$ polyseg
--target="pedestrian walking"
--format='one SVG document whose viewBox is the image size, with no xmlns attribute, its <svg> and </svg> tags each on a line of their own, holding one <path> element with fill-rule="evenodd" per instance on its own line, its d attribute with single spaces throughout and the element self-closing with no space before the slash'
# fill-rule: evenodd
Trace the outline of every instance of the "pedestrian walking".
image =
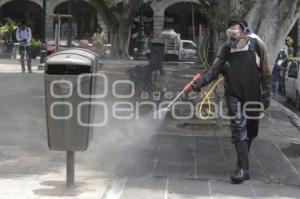
<svg viewBox="0 0 300 199">
<path fill-rule="evenodd" d="M 273 95 L 273 99 L 276 100 L 278 99 L 279 84 L 280 80 L 280 72 L 281 68 L 279 64 L 277 63 L 276 63 L 273 69 L 272 74 L 272 79 Z"/>
<path fill-rule="evenodd" d="M 21 63 L 22 73 L 25 73 L 25 57 L 27 61 L 27 65 L 28 73 L 32 73 L 31 64 L 31 43 L 32 35 L 31 30 L 27 25 L 25 21 L 22 21 L 19 27 L 17 28 L 16 33 L 16 38 L 19 43 L 19 52 L 21 59 Z"/>
<path fill-rule="evenodd" d="M 93 35 L 92 40 L 92 42 L 95 48 L 97 54 L 98 53 L 101 58 L 104 58 L 105 56 L 105 49 L 106 37 L 104 33 L 103 34 L 103 30 L 99 25 L 96 29 L 96 31 Z"/>
</svg>

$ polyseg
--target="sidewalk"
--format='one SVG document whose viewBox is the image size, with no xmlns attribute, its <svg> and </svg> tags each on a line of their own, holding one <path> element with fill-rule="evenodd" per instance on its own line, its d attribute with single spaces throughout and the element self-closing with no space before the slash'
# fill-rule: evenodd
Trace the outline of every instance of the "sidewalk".
<svg viewBox="0 0 300 199">
<path fill-rule="evenodd" d="M 14 59 L 0 59 L 0 73 L 21 73 L 21 67 L 20 60 Z M 41 73 L 43 72 L 38 70 L 39 60 L 34 60 L 33 58 L 32 63 L 32 71 L 35 73 Z M 27 62 L 25 66 L 26 68 L 26 73 L 27 71 Z"/>
<path fill-rule="evenodd" d="M 18 74 L 18 69 L 10 73 L 6 73 L 6 67 L 18 67 L 5 63 L 0 65 L 0 95 L 1 99 L 0 108 L 0 198 L 28 199 L 37 198 L 72 198 L 85 199 L 107 198 L 138 199 L 142 198 L 157 199 L 181 199 L 185 198 L 202 199 L 244 198 L 281 199 L 298 199 L 300 194 L 300 151 L 290 141 L 300 138 L 300 134 L 297 128 L 291 123 L 289 115 L 281 105 L 273 101 L 265 117 L 261 122 L 259 138 L 255 141 L 253 149 L 250 155 L 251 180 L 241 185 L 231 185 L 229 181 L 229 174 L 235 163 L 235 153 L 231 143 L 229 126 L 225 122 L 223 128 L 218 128 L 214 125 L 200 121 L 196 129 L 189 121 L 177 121 L 170 119 L 163 121 L 151 122 L 146 118 L 136 121 L 123 122 L 112 120 L 105 128 L 96 128 L 92 141 L 87 151 L 76 153 L 76 186 L 71 189 L 65 188 L 65 153 L 50 151 L 47 146 L 47 138 L 45 118 L 43 76 L 40 72 L 29 75 Z M 171 79 L 163 82 L 170 82 L 165 85 L 167 90 L 180 90 L 183 86 L 198 69 L 184 64 L 171 65 L 166 66 L 166 77 Z M 124 72 L 126 68 L 132 67 L 137 63 L 126 63 L 118 62 L 114 65 L 106 63 L 103 72 L 109 76 L 110 84 L 113 80 L 126 78 Z M 111 103 L 116 99 L 106 99 Z"/>
</svg>

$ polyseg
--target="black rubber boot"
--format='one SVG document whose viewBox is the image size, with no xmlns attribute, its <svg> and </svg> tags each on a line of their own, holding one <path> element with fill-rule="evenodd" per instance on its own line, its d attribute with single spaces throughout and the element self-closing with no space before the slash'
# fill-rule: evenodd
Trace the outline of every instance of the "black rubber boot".
<svg viewBox="0 0 300 199">
<path fill-rule="evenodd" d="M 240 170 L 238 164 L 237 164 L 235 169 L 232 171 L 232 175 L 237 175 L 237 174 Z M 250 180 L 250 178 L 249 171 L 245 171 L 245 180 Z"/>
<path fill-rule="evenodd" d="M 232 174 L 237 174 L 239 171 L 239 167 L 240 169 L 239 164 L 239 160 L 237 156 L 236 168 L 235 166 L 235 168 L 232 172 Z M 253 139 L 251 138 L 249 138 L 247 142 L 248 151 L 248 155 L 249 154 L 251 147 Z M 245 171 L 246 176 L 246 180 L 250 180 L 249 172 L 247 171 Z"/>
<path fill-rule="evenodd" d="M 240 170 L 239 167 L 238 161 L 237 161 L 235 169 L 232 171 L 232 175 L 236 175 L 239 171 Z M 250 178 L 249 171 L 245 171 L 245 180 L 250 180 Z"/>
<path fill-rule="evenodd" d="M 239 184 L 246 180 L 250 179 L 248 169 L 249 169 L 248 150 L 248 146 L 247 141 L 241 141 L 236 143 L 235 142 L 235 146 L 237 154 L 238 165 L 239 167 L 238 172 L 232 174 L 231 177 L 231 182 L 234 184 Z"/>
</svg>

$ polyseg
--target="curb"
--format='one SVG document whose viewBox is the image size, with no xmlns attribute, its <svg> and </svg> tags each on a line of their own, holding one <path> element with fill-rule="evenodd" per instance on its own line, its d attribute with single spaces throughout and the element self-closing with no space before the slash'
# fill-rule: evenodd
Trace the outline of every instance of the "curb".
<svg viewBox="0 0 300 199">
<path fill-rule="evenodd" d="M 299 131 L 300 133 L 300 117 L 291 110 L 290 109 L 286 107 L 282 104 L 281 103 L 274 100 L 272 100 L 272 103 L 274 103 L 281 107 L 288 115 L 289 116 L 292 123 Z"/>
</svg>

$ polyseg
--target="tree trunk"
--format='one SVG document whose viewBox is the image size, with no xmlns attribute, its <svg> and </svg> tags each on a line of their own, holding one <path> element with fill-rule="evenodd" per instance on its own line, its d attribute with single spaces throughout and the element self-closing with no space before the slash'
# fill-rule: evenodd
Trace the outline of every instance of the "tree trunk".
<svg viewBox="0 0 300 199">
<path fill-rule="evenodd" d="M 295 24 L 300 15 L 300 0 L 290 0 L 286 1 L 282 0 L 256 0 L 254 7 L 249 13 L 247 18 L 249 23 L 252 27 L 254 32 L 262 38 L 266 44 L 268 50 L 269 64 L 272 70 L 275 63 L 275 61 L 280 49 L 283 47 L 285 38 L 287 37 L 292 28 Z"/>
<path fill-rule="evenodd" d="M 93 1 L 98 9 L 101 16 L 108 28 L 109 28 L 111 41 L 111 53 L 110 57 L 117 59 L 129 59 L 129 52 L 128 54 L 131 31 L 131 26 L 134 19 L 139 8 L 141 0 L 130 0 L 116 1 L 117 3 L 114 7 L 110 7 L 107 2 L 112 2 L 115 0 L 93 0 Z"/>
<path fill-rule="evenodd" d="M 125 25 L 129 23 L 122 23 L 118 25 L 116 29 L 111 29 L 111 45 L 112 45 L 110 57 L 112 58 L 119 59 L 129 59 L 129 54 L 128 52 L 130 39 L 131 29 L 131 25 Z"/>
</svg>

